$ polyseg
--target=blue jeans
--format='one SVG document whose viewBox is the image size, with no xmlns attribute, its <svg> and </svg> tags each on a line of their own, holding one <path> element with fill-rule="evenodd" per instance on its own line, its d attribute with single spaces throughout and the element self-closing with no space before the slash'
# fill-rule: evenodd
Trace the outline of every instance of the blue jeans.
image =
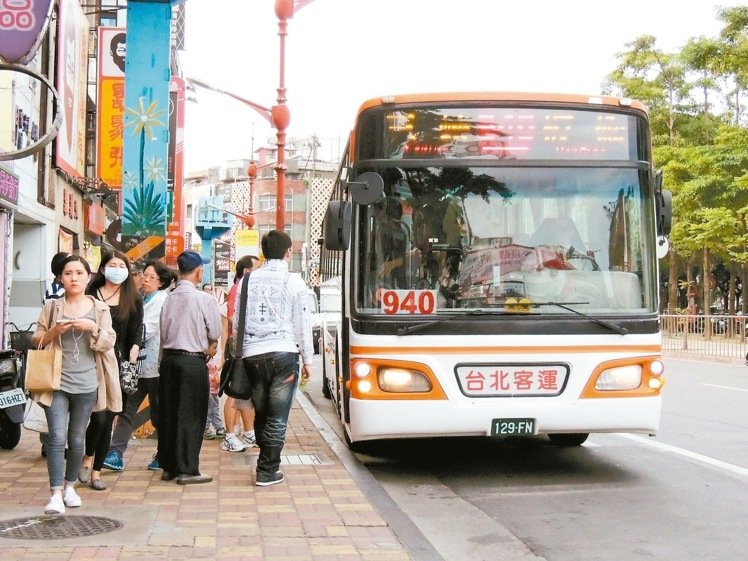
<svg viewBox="0 0 748 561">
<path fill-rule="evenodd" d="M 284 445 L 289 415 L 299 374 L 299 353 L 273 352 L 242 359 L 252 387 L 251 394 L 255 409 L 255 419 L 254 423 L 255 435 L 260 452 L 257 462 L 257 479 L 261 480 L 270 477 L 278 471 L 281 461 L 280 457 Z"/>
<path fill-rule="evenodd" d="M 98 390 L 82 394 L 72 394 L 62 391 L 54 391 L 50 407 L 44 407 L 49 429 L 49 435 L 46 449 L 47 457 L 47 464 L 51 490 L 62 489 L 64 482 L 73 483 L 77 480 L 84 453 L 86 429 L 93 409 L 97 401 L 98 395 Z M 67 459 L 65 459 L 65 452 L 66 442 L 68 448 Z"/>
<path fill-rule="evenodd" d="M 217 394 L 209 394 L 208 403 L 208 410 L 205 428 L 206 432 L 210 429 L 211 425 L 216 431 L 221 430 L 225 430 L 224 424 L 221 416 L 220 399 Z"/>
</svg>

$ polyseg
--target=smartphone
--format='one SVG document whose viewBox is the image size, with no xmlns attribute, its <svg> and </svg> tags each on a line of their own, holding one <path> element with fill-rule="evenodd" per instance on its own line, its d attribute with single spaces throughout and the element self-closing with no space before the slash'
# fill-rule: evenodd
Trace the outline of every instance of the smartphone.
<svg viewBox="0 0 748 561">
<path fill-rule="evenodd" d="M 62 323 L 62 324 L 70 322 L 72 320 L 68 319 L 61 318 L 56 320 L 57 323 Z"/>
</svg>

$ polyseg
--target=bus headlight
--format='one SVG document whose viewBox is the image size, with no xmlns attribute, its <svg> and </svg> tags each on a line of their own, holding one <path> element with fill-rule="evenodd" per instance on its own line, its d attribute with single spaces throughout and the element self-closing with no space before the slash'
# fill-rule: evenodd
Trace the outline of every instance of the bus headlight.
<svg viewBox="0 0 748 561">
<path fill-rule="evenodd" d="M 431 391 L 432 387 L 430 380 L 422 373 L 417 371 L 403 368 L 383 366 L 378 370 L 378 384 L 383 391 L 390 392 L 427 392 Z"/>
<path fill-rule="evenodd" d="M 642 369 L 641 365 L 627 365 L 607 369 L 600 374 L 595 384 L 595 390 L 601 391 L 628 390 L 636 389 L 640 386 L 642 379 Z"/>
</svg>

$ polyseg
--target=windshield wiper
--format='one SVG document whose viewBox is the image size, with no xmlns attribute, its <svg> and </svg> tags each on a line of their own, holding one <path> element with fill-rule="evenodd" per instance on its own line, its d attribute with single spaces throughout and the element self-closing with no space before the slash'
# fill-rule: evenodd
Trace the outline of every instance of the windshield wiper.
<svg viewBox="0 0 748 561">
<path fill-rule="evenodd" d="M 520 312 L 514 312 L 503 310 L 472 309 L 463 314 L 446 316 L 422 323 L 412 324 L 406 325 L 398 328 L 397 335 L 405 335 L 421 331 L 426 328 L 431 326 L 467 316 L 495 316 L 518 315 L 529 315 L 533 314 L 524 311 Z"/>
<path fill-rule="evenodd" d="M 454 316 L 444 317 L 426 322 L 423 323 L 411 324 L 399 327 L 397 330 L 397 335 L 399 336 L 406 335 L 417 332 L 421 331 L 426 328 L 433 325 L 439 324 L 452 319 Z"/>
<path fill-rule="evenodd" d="M 532 303 L 533 306 L 553 305 L 573 313 L 590 321 L 617 333 L 624 336 L 630 332 L 626 328 L 598 318 L 589 315 L 561 303 L 552 301 L 547 302 Z M 573 302 L 572 304 L 583 304 L 587 302 Z"/>
</svg>

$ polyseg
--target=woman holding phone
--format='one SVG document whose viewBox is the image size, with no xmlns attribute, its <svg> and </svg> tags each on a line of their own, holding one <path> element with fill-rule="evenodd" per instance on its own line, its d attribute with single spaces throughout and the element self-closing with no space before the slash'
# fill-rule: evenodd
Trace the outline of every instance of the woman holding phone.
<svg viewBox="0 0 748 561">
<path fill-rule="evenodd" d="M 45 508 L 45 514 L 65 514 L 65 508 L 81 507 L 82 501 L 74 488 L 84 452 L 84 435 L 92 411 L 107 409 L 119 410 L 122 405 L 117 365 L 113 350 L 115 335 L 108 306 L 84 294 L 92 271 L 84 258 L 71 254 L 63 261 L 61 279 L 65 294 L 60 299 L 46 300 L 37 322 L 37 327 L 32 340 L 35 347 L 51 345 L 63 353 L 60 390 L 33 394 L 32 398 L 44 408 L 49 428 L 47 459 L 51 496 Z M 65 453 L 66 443 L 68 448 L 67 459 Z"/>
</svg>

